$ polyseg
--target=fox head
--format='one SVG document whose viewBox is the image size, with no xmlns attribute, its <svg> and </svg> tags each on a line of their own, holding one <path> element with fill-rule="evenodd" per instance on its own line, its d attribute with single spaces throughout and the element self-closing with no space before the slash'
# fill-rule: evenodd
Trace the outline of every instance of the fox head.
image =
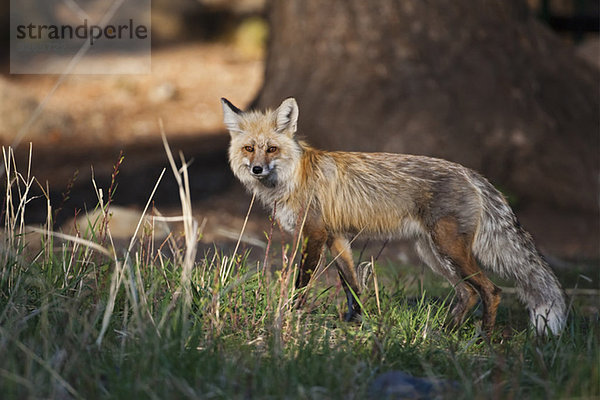
<svg viewBox="0 0 600 400">
<path fill-rule="evenodd" d="M 235 176 L 251 189 L 257 189 L 262 187 L 275 188 L 283 184 L 287 184 L 292 180 L 294 172 L 301 155 L 301 148 L 296 140 L 295 135 L 299 111 L 298 106 L 294 98 L 288 98 L 275 110 L 243 112 L 226 99 L 222 97 L 221 102 L 223 107 L 224 123 L 231 135 L 229 154 L 230 165 Z"/>
</svg>

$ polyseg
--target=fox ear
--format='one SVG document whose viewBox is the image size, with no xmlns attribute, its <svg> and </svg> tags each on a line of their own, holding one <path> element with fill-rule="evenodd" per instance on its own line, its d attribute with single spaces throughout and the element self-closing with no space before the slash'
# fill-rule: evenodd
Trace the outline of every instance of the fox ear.
<svg viewBox="0 0 600 400">
<path fill-rule="evenodd" d="M 299 112 L 298 106 L 296 100 L 293 98 L 286 98 L 282 103 L 276 110 L 276 116 L 277 132 L 283 133 L 284 132 L 295 133 L 297 129 L 297 123 Z"/>
<path fill-rule="evenodd" d="M 244 113 L 225 98 L 221 98 L 221 102 L 223 110 L 223 120 L 225 125 L 231 134 L 237 134 L 242 133 L 240 126 L 241 115 Z"/>
</svg>

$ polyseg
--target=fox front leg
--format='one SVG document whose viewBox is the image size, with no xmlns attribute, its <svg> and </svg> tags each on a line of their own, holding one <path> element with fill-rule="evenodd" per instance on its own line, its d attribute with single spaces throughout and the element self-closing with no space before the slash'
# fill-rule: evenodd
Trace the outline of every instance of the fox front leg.
<svg viewBox="0 0 600 400">
<path fill-rule="evenodd" d="M 303 253 L 302 261 L 300 267 L 299 273 L 296 280 L 296 289 L 305 288 L 308 284 L 318 266 L 323 254 L 324 246 L 327 240 L 327 232 L 323 229 L 311 229 L 307 227 L 304 231 L 304 234 L 307 240 Z M 302 306 L 306 300 L 306 291 L 299 296 L 298 306 Z"/>
<path fill-rule="evenodd" d="M 332 237 L 326 242 L 329 248 L 332 256 L 335 260 L 339 276 L 347 298 L 348 311 L 344 318 L 346 322 L 359 319 L 361 312 L 360 307 L 355 297 L 359 297 L 360 290 L 356 273 L 349 241 L 343 237 Z"/>
</svg>

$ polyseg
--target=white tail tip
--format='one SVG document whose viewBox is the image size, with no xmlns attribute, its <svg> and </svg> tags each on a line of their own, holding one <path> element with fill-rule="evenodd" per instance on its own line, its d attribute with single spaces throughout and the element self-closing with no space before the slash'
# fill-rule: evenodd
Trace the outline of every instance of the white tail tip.
<svg viewBox="0 0 600 400">
<path fill-rule="evenodd" d="M 537 307 L 531 311 L 531 321 L 539 335 L 547 335 L 549 330 L 552 334 L 557 335 L 563 330 L 566 322 L 566 316 L 564 310 L 564 304 L 555 305 L 555 304 L 547 305 L 549 304 L 544 304 Z"/>
</svg>

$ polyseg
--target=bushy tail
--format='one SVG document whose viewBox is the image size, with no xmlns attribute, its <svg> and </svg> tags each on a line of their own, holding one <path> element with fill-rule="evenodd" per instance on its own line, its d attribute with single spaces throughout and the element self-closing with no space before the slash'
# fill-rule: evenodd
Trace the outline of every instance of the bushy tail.
<svg viewBox="0 0 600 400">
<path fill-rule="evenodd" d="M 546 334 L 548 329 L 554 334 L 558 334 L 565 327 L 567 311 L 564 293 L 558 280 L 546 262 L 535 247 L 531 235 L 522 228 L 513 212 L 502 195 L 485 179 L 477 175 L 472 180 L 481 197 L 482 211 L 473 246 L 473 253 L 484 267 L 503 277 L 514 279 L 519 297 L 529 310 L 531 322 L 539 334 Z"/>
</svg>

